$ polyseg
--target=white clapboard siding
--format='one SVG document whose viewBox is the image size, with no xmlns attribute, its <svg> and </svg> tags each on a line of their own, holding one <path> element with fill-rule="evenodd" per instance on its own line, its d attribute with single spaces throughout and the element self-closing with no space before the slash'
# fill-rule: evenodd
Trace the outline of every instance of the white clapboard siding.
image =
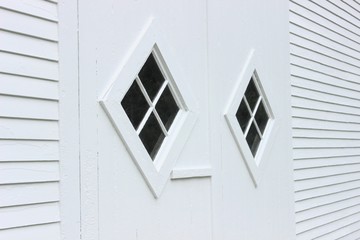
<svg viewBox="0 0 360 240">
<path fill-rule="evenodd" d="M 57 120 L 58 118 L 58 101 L 43 100 L 30 98 L 7 96 L 0 95 L 0 117 L 8 117 L 25 118 L 36 119 Z"/>
<path fill-rule="evenodd" d="M 4 31 L 0 30 L 0 36 L 1 42 L 0 47 L 0 51 L 10 52 L 22 55 L 30 56 L 54 61 L 58 60 L 57 43 L 55 42 L 45 40 L 37 38 L 34 38 L 30 36 L 20 34 L 13 32 Z"/>
<path fill-rule="evenodd" d="M 4 118 L 0 118 L 0 139 L 29 140 L 59 140 L 58 127 L 58 121 L 48 121 L 44 120 L 42 121 L 38 120 L 26 119 Z"/>
<path fill-rule="evenodd" d="M 4 184 L 23 183 L 45 182 L 52 181 L 59 181 L 59 167 L 58 162 L 12 162 L 8 163 L 0 163 L 0 185 Z"/>
<path fill-rule="evenodd" d="M 360 84 L 360 3 L 353 0 L 336 1 L 290 0 L 290 49 L 292 100 L 293 136 L 296 225 L 297 240 L 321 239 L 325 240 L 346 239 L 356 240 L 360 238 Z"/>
<path fill-rule="evenodd" d="M 49 81 L 38 79 L 31 78 L 12 75 L 6 74 L 0 74 L 0 95 L 18 96 L 35 98 L 51 100 L 58 100 L 59 96 L 58 95 L 58 83 L 53 81 Z M 20 89 L 19 86 L 23 86 Z"/>
<path fill-rule="evenodd" d="M 42 0 L 23 0 L 19 1 L 7 0 L 0 0 L 0 7 L 3 8 L 34 16 L 48 20 L 56 22 L 57 20 L 57 8 L 56 4 Z"/>
<path fill-rule="evenodd" d="M 307 189 L 301 191 L 297 191 L 295 195 L 295 201 L 298 202 L 311 199 L 314 198 L 336 194 L 343 192 L 345 192 L 357 189 L 360 183 L 360 179 L 358 180 L 350 181 L 334 185 L 324 186 L 319 188 L 315 188 Z"/>
<path fill-rule="evenodd" d="M 4 73 L 8 73 L 12 74 L 37 78 L 58 81 L 58 66 L 57 62 L 25 56 L 10 53 L 0 52 L 0 72 Z"/>
<path fill-rule="evenodd" d="M 2 230 L 0 236 L 0 240 L 35 240 L 33 239 L 42 240 L 60 240 L 60 224 L 58 223 L 52 223 L 48 224 L 44 224 L 25 227 L 16 228 L 4 230 Z"/>
<path fill-rule="evenodd" d="M 0 229 L 6 229 L 33 225 L 50 223 L 59 222 L 60 219 L 59 214 L 59 207 L 58 203 L 44 203 L 42 204 L 34 204 L 4 208 L 0 208 Z"/>
<path fill-rule="evenodd" d="M 58 42 L 57 4 L 51 1 L 39 0 L 23 0 L 19 1 L 7 0 L 0 0 L 0 143 L 0 240 L 61 239 L 59 206 L 60 202 L 59 189 L 60 178 L 59 167 L 59 132 L 58 119 L 59 97 Z"/>
<path fill-rule="evenodd" d="M 57 141 L 47 141 L 25 140 L 0 140 L 0 162 L 17 161 L 22 161 L 20 162 L 27 161 L 54 161 L 59 160 L 59 145 Z"/>
<path fill-rule="evenodd" d="M 2 196 L 0 199 L 0 207 L 4 207 L 20 205 L 32 204 L 39 203 L 54 202 L 59 201 L 59 182 L 38 182 L 36 183 L 12 184 L 0 185 L 0 196 Z"/>
<path fill-rule="evenodd" d="M 0 29 L 8 31 L 27 35 L 52 41 L 57 41 L 58 37 L 57 36 L 57 24 L 53 22 L 40 19 L 35 17 L 4 9 L 0 9 L 0 19 L 3 19 L 0 22 Z"/>
</svg>

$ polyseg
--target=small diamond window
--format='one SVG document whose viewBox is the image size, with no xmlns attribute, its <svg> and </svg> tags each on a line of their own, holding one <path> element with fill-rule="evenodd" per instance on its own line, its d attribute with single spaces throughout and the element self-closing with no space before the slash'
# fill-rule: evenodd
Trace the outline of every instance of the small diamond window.
<svg viewBox="0 0 360 240">
<path fill-rule="evenodd" d="M 255 157 L 257 151 L 264 134 L 267 124 L 269 120 L 269 114 L 267 113 L 263 98 L 259 90 L 255 74 L 253 74 L 249 83 L 245 91 L 244 97 L 243 97 L 236 113 L 236 117 L 244 134 L 247 143 L 250 149 L 253 156 Z"/>
<path fill-rule="evenodd" d="M 152 52 L 148 58 L 122 100 L 121 104 L 144 146 L 153 161 L 155 160 L 156 156 L 164 141 L 169 134 L 169 131 L 180 109 L 175 99 L 171 90 L 171 86 L 161 70 L 161 66 L 158 62 L 155 54 Z"/>
</svg>

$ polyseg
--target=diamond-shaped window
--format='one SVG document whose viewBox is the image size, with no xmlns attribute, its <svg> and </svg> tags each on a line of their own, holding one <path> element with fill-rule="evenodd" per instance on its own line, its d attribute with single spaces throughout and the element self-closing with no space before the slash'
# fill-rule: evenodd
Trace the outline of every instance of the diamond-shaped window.
<svg viewBox="0 0 360 240">
<path fill-rule="evenodd" d="M 259 70 L 261 73 L 261 64 L 258 64 L 255 50 L 252 49 L 244 66 L 242 66 L 242 71 L 236 85 L 233 90 L 229 103 L 225 112 L 225 118 L 244 161 L 255 186 L 258 185 L 264 171 L 266 163 L 274 141 L 274 137 L 279 126 L 278 121 L 276 121 L 271 107 L 270 102 L 265 93 L 266 92 L 261 80 L 267 80 L 265 75 L 259 75 Z"/>
<path fill-rule="evenodd" d="M 148 153 L 154 162 L 154 160 L 164 140 L 169 133 L 169 130 L 179 110 L 179 108 L 171 91 L 171 87 L 169 82 L 162 73 L 153 53 L 151 53 L 134 81 L 122 100 L 121 104 L 133 126 L 137 132 Z"/>
<path fill-rule="evenodd" d="M 236 114 L 237 119 L 240 125 L 249 147 L 251 151 L 253 156 L 255 156 L 263 136 L 269 117 L 267 112 L 259 90 L 257 86 L 258 83 L 256 82 L 255 73 L 251 78 Z"/>
<path fill-rule="evenodd" d="M 100 97 L 100 103 L 112 123 L 115 130 L 148 186 L 155 198 L 159 197 L 169 179 L 174 166 L 182 151 L 197 119 L 197 102 L 188 86 L 188 79 L 184 77 L 176 57 L 172 55 L 172 50 L 167 44 L 167 40 L 162 37 L 163 30 L 159 27 L 159 23 L 154 20 L 147 26 L 133 51 L 127 57 L 124 62 L 115 73 L 111 82 L 103 91 L 104 95 Z"/>
</svg>

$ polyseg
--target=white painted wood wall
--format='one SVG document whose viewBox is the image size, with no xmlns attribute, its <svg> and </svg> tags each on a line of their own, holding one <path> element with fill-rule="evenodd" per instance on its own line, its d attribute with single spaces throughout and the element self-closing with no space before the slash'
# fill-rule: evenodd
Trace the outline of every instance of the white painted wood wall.
<svg viewBox="0 0 360 240">
<path fill-rule="evenodd" d="M 0 7 L 0 166 L 0 240 L 25 239 L 60 239 L 59 194 L 59 169 L 58 98 L 58 38 L 57 5 L 56 1 L 34 0 L 15 1 L 11 0 L 0 0 Z"/>
<path fill-rule="evenodd" d="M 298 240 L 320 239 L 324 240 L 345 239 L 360 239 L 360 2 L 352 0 L 336 1 L 311 1 L 295 0 L 290 2 L 291 77 L 292 89 L 294 156 L 295 180 L 296 235 Z"/>
<path fill-rule="evenodd" d="M 295 188 L 295 199 L 297 230 L 297 240 L 317 239 L 329 240 L 340 239 L 356 240 L 360 238 L 360 107 L 360 2 L 355 0 L 331 1 L 314 1 L 292 0 L 290 5 L 291 76 L 292 90 Z M 59 197 L 59 114 L 58 25 L 57 2 L 50 0 L 0 0 L 0 197 L 0 240 L 26 239 L 61 239 L 60 228 Z M 61 200 L 67 203 L 67 208 L 62 211 L 67 239 L 75 239 L 80 230 L 76 222 L 78 215 L 70 211 L 77 210 L 78 202 L 73 202 L 65 196 Z M 72 124 L 76 124 L 76 113 L 72 107 L 77 102 L 70 102 L 63 96 L 63 113 L 67 108 L 74 118 L 67 117 L 62 134 L 69 134 Z M 62 187 L 77 192 L 76 182 L 71 178 L 62 179 Z M 67 46 L 70 37 L 60 36 L 65 41 L 64 48 L 76 46 L 76 29 L 71 29 L 74 35 Z M 67 13 L 72 21 L 76 20 L 76 4 L 70 4 L 62 9 L 65 17 L 66 8 L 73 10 Z M 77 151 L 75 146 L 70 152 L 62 151 L 62 161 L 72 161 Z M 65 68 L 72 72 L 71 77 L 76 76 L 76 66 L 70 66 L 64 63 Z M 60 51 L 60 55 L 73 59 L 74 55 Z M 69 141 L 62 146 L 70 146 L 73 142 Z M 73 88 L 68 94 L 72 94 L 78 90 Z M 69 78 L 61 77 L 63 83 Z M 75 58 L 78 50 L 74 49 Z M 68 233 L 74 229 L 73 234 Z"/>
</svg>

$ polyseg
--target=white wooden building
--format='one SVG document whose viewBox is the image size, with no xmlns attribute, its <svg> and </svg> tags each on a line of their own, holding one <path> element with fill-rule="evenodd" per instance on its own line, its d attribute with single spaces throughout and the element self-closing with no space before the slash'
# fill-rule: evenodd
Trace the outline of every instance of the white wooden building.
<svg viewBox="0 0 360 240">
<path fill-rule="evenodd" d="M 356 0 L 231 0 L 226 1 L 208 0 L 116 0 L 0 0 L 0 240 L 163 240 L 168 239 L 185 240 L 311 240 L 360 240 L 360 2 Z"/>
</svg>

